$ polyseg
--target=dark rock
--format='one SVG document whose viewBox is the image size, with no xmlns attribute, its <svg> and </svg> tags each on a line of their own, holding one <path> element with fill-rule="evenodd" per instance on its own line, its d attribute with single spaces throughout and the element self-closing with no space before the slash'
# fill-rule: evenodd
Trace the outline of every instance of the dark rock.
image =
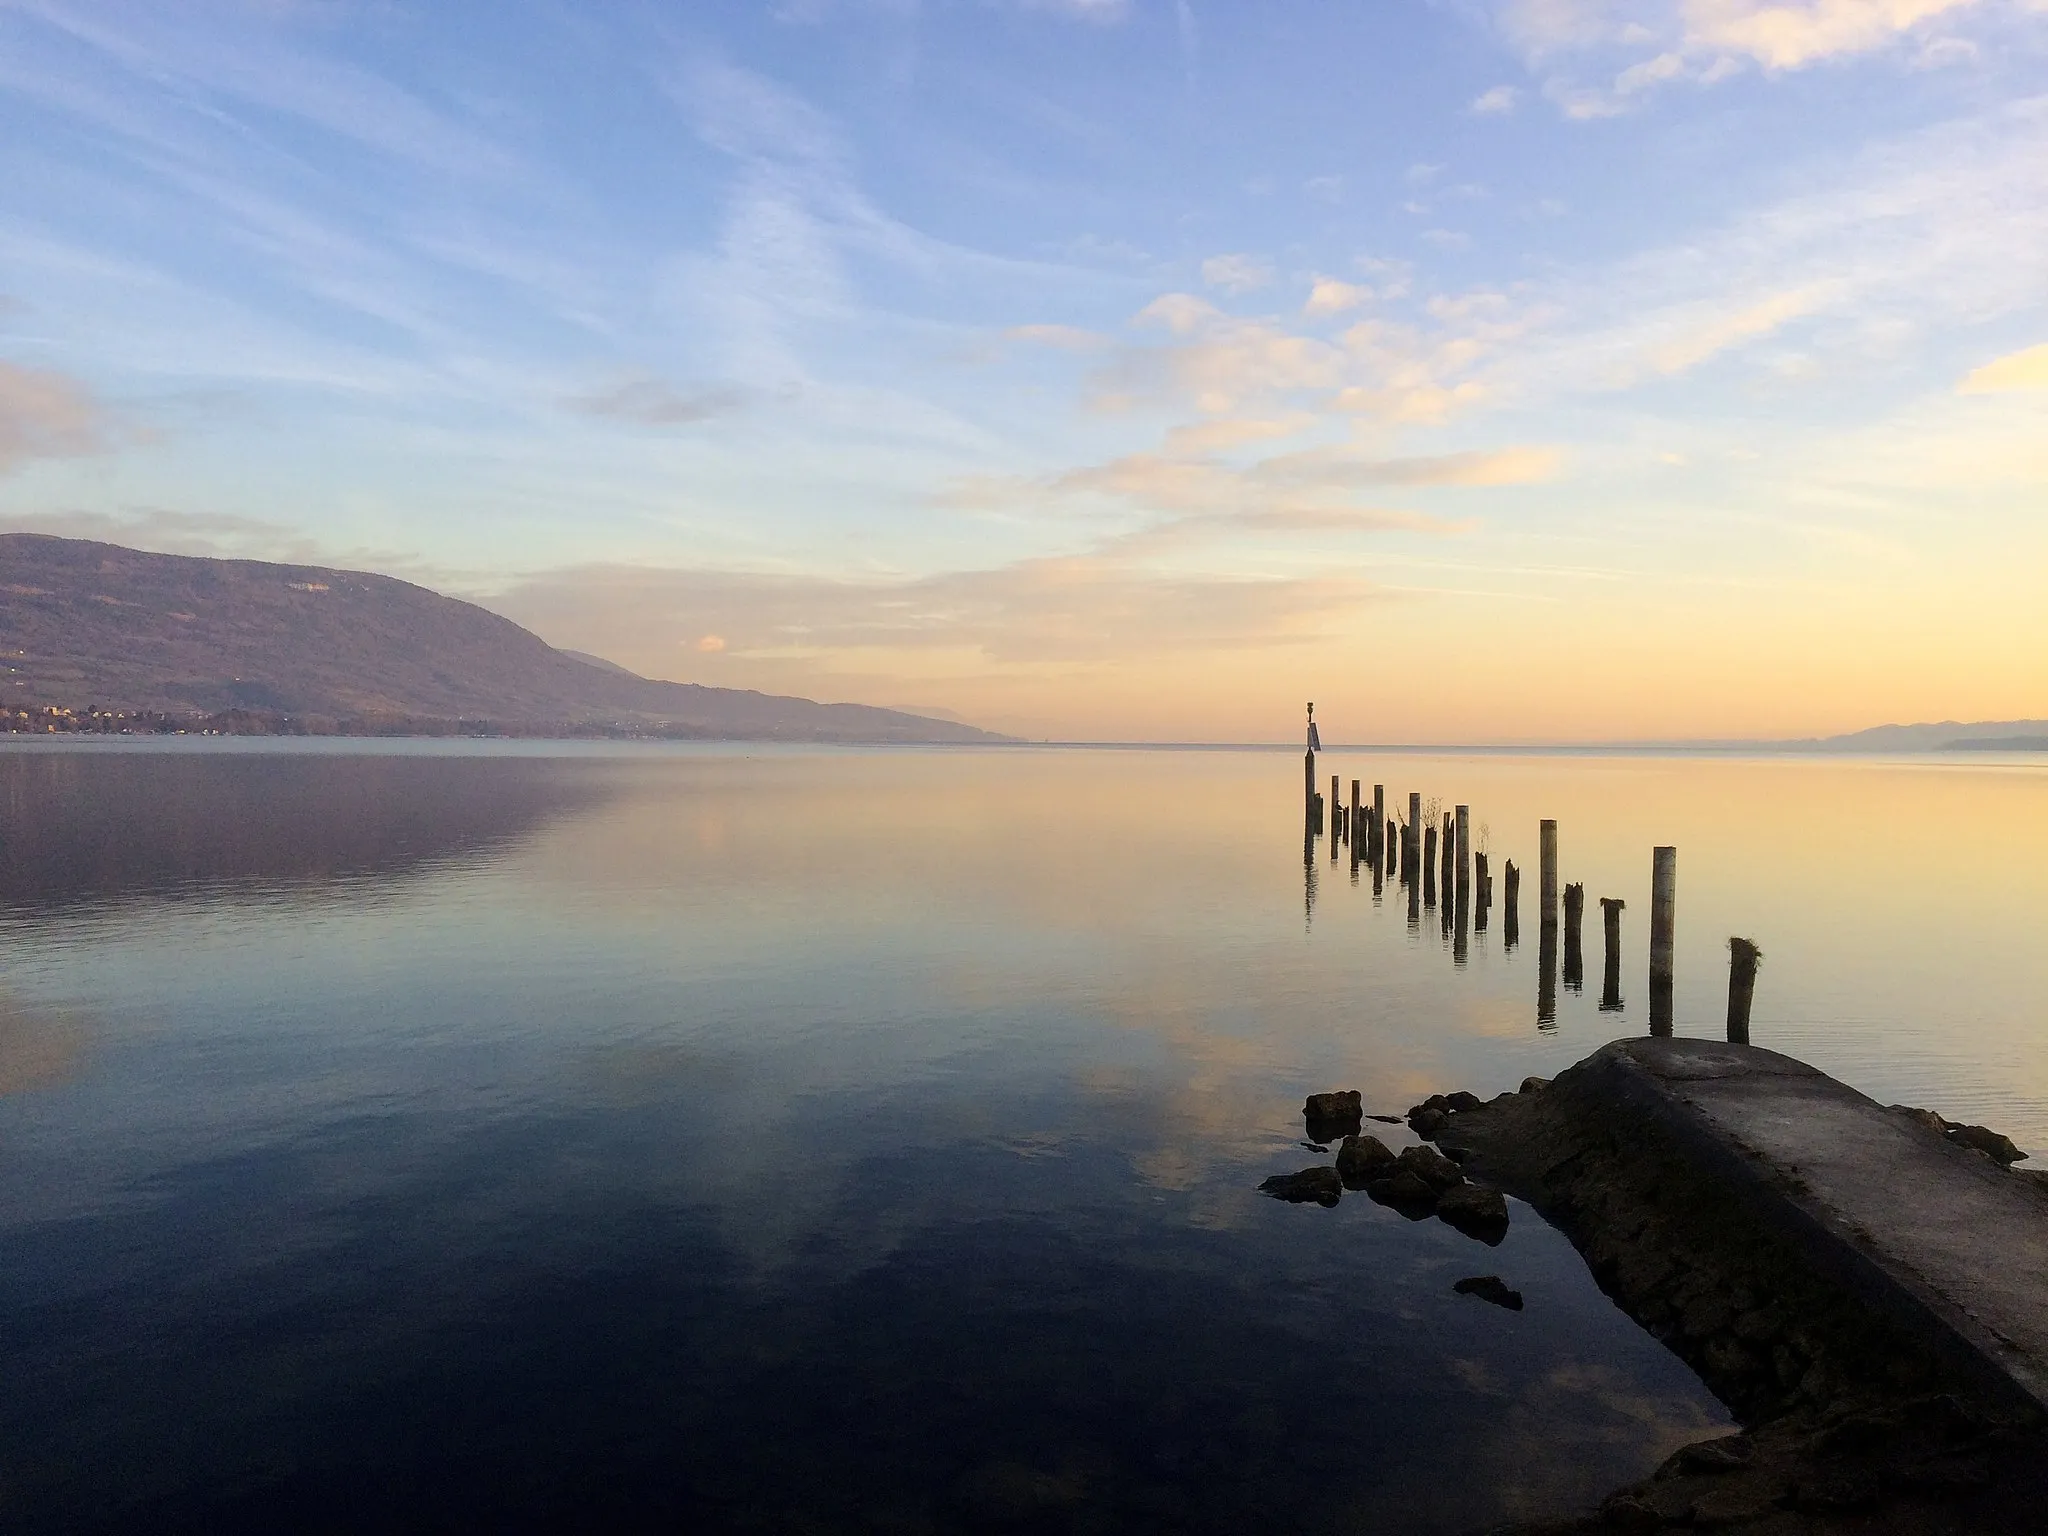
<svg viewBox="0 0 2048 1536">
<path fill-rule="evenodd" d="M 1689 1512 L 1693 1526 L 1709 1528 L 1743 1524 L 1760 1519 L 1775 1512 L 1787 1491 L 1783 1479 L 1751 1478 L 1742 1480 L 1738 1485 L 1711 1488 L 1693 1499 Z"/>
<path fill-rule="evenodd" d="M 1603 1527 L 1619 1531 L 1654 1531 L 1664 1524 L 1663 1517 L 1656 1508 L 1633 1492 L 1625 1491 L 1609 1497 L 1600 1507 L 1600 1519 Z"/>
<path fill-rule="evenodd" d="M 1524 1078 L 1518 1091 L 1525 1094 L 1539 1092 L 1549 1087 L 1549 1080 L 1541 1077 L 1530 1076 Z"/>
<path fill-rule="evenodd" d="M 1396 1125 L 1404 1123 L 1402 1117 L 1391 1115 L 1373 1114 L 1365 1117 L 1374 1121 L 1387 1124 Z"/>
<path fill-rule="evenodd" d="M 1410 1118 L 1425 1110 L 1443 1111 L 1449 1109 L 1449 1099 L 1443 1094 L 1433 1094 L 1420 1103 L 1410 1107 L 1408 1114 Z"/>
<path fill-rule="evenodd" d="M 1473 1149 L 1467 1147 L 1438 1143 L 1438 1149 L 1446 1158 L 1461 1164 L 1474 1155 Z"/>
<path fill-rule="evenodd" d="M 1460 1091 L 1446 1096 L 1447 1101 L 1445 1107 L 1454 1112 L 1461 1113 L 1484 1107 L 1484 1101 L 1470 1092 Z"/>
<path fill-rule="evenodd" d="M 1437 1200 L 1437 1190 L 1408 1169 L 1400 1169 L 1388 1176 L 1367 1182 L 1365 1193 L 1376 1203 L 1393 1208 L 1411 1220 L 1420 1220 L 1433 1213 Z"/>
<path fill-rule="evenodd" d="M 1310 1094 L 1305 1101 L 1304 1116 L 1311 1119 L 1331 1119 L 1362 1114 L 1362 1095 L 1358 1090 Z"/>
<path fill-rule="evenodd" d="M 1470 1295 L 1510 1310 L 1523 1311 L 1524 1303 L 1521 1293 L 1507 1287 L 1497 1275 L 1462 1278 L 1454 1283 L 1453 1289 L 1457 1294 Z"/>
<path fill-rule="evenodd" d="M 1502 1240 L 1510 1223 L 1504 1197 L 1497 1190 L 1468 1183 L 1451 1188 L 1439 1196 L 1436 1212 L 1439 1218 L 1465 1234 L 1495 1246 Z"/>
<path fill-rule="evenodd" d="M 1947 1135 L 1950 1141 L 1983 1153 L 2001 1164 L 2008 1166 L 2029 1156 L 2006 1137 L 1983 1126 L 1958 1124 L 1950 1126 Z"/>
<path fill-rule="evenodd" d="M 1328 1155 L 1329 1146 L 1312 1142 L 1300 1142 L 1300 1146 L 1315 1153 Z"/>
<path fill-rule="evenodd" d="M 1876 1502 L 1882 1491 L 1875 1475 L 1862 1469 L 1811 1472 L 1799 1478 L 1793 1489 L 1793 1507 L 1806 1512 L 1831 1512 L 1864 1508 Z"/>
<path fill-rule="evenodd" d="M 1744 1435 L 1733 1435 L 1686 1446 L 1673 1455 L 1660 1470 L 1658 1475 L 1663 1476 L 1675 1473 L 1708 1474 L 1737 1471 L 1749 1466 L 1754 1454 L 1754 1444 Z"/>
<path fill-rule="evenodd" d="M 1333 1208 L 1341 1199 L 1342 1185 L 1337 1170 L 1331 1167 L 1319 1166 L 1286 1175 L 1276 1175 L 1264 1180 L 1259 1187 L 1262 1192 L 1289 1203 L 1316 1203 Z"/>
<path fill-rule="evenodd" d="M 1950 1128 L 1949 1124 L 1938 1114 L 1929 1110 L 1902 1105 L 1888 1106 L 1893 1112 L 1914 1120 L 1922 1124 L 1936 1133 L 1945 1136 Z"/>
<path fill-rule="evenodd" d="M 1368 1135 L 1347 1136 L 1339 1150 L 1336 1163 L 1338 1173 L 1347 1187 L 1361 1190 L 1374 1179 L 1391 1176 L 1397 1161 L 1395 1154 L 1375 1137 Z"/>
<path fill-rule="evenodd" d="M 1448 1116 L 1439 1108 L 1419 1107 L 1410 1113 L 1408 1123 L 1411 1130 L 1423 1140 L 1432 1140 L 1443 1131 L 1448 1122 Z"/>
<path fill-rule="evenodd" d="M 1355 1091 L 1312 1094 L 1305 1100 L 1304 1117 L 1307 1134 L 1312 1141 L 1326 1144 L 1335 1142 L 1359 1129 L 1362 1121 L 1362 1095 Z"/>
<path fill-rule="evenodd" d="M 1411 1172 L 1437 1192 L 1449 1189 L 1463 1182 L 1463 1174 L 1456 1164 L 1432 1147 L 1418 1146 L 1404 1149 L 1396 1159 L 1399 1166 Z"/>
</svg>

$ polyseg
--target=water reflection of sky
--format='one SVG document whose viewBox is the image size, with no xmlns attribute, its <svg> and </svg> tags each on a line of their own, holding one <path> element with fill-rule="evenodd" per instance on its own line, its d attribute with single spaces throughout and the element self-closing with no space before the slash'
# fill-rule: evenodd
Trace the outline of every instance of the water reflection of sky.
<svg viewBox="0 0 2048 1536">
<path fill-rule="evenodd" d="M 1449 1086 L 1492 1092 L 1641 1027 L 1649 845 L 1680 845 L 1679 1030 L 1719 1026 L 1727 932 L 1765 945 L 1756 1034 L 1888 1098 L 1913 1098 L 2048 1143 L 2032 1004 L 2044 979 L 2025 919 L 2039 905 L 2047 778 L 2026 769 L 1629 759 L 1336 758 L 1331 769 L 1471 803 L 1496 856 L 1531 864 L 1537 816 L 1561 819 L 1565 879 L 1588 881 L 1590 987 L 1562 994 L 1555 1033 L 1536 1030 L 1533 872 L 1517 951 L 1475 933 L 1466 963 L 1320 850 L 1314 922 L 1304 923 L 1297 769 L 1264 754 L 668 751 L 454 758 L 431 756 L 206 758 L 91 754 L 24 774 L 0 754 L 8 833 L 38 826 L 43 854 L 9 868 L 0 1021 L 0 1355 L 17 1390 L 0 1438 L 33 1511 L 122 1488 L 172 1500 L 233 1486 L 258 1524 L 285 1499 L 547 1499 L 785 1525 L 800 1518 L 1200 1529 L 1298 1523 L 1313 1508 L 1439 1530 L 1566 1505 L 1637 1474 L 1713 1412 L 1695 1384 L 1594 1292 L 1568 1248 L 1525 1214 L 1498 1251 L 1350 1198 L 1332 1213 L 1259 1199 L 1257 1179 L 1316 1160 L 1297 1146 L 1303 1092 L 1356 1085 L 1382 1110 Z M 1625 1013 L 1598 1013 L 1598 895 L 1626 896 Z M 1515 1316 L 1449 1294 L 1461 1273 L 1502 1272 L 1531 1298 Z M 67 866 L 60 830 L 119 826 Z M 2005 828 L 1999 857 L 1956 829 Z"/>
</svg>

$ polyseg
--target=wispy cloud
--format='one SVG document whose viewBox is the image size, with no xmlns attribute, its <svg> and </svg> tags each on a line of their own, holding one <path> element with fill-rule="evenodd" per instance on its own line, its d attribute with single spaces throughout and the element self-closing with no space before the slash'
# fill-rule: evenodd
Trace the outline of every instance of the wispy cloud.
<svg viewBox="0 0 2048 1536">
<path fill-rule="evenodd" d="M 0 361 L 0 475 L 32 459 L 78 456 L 106 451 L 114 439 L 112 424 L 106 408 L 78 382 L 54 371 L 27 368 Z"/>
<path fill-rule="evenodd" d="M 1248 293 L 1269 286 L 1275 277 L 1270 263 L 1261 258 L 1246 253 L 1233 253 L 1214 256 L 1203 261 L 1201 268 L 1203 281 L 1209 286 L 1233 294 Z"/>
<path fill-rule="evenodd" d="M 695 424 L 739 409 L 745 400 L 741 392 L 730 388 L 712 388 L 685 393 L 653 375 L 639 375 L 581 394 L 569 396 L 564 403 L 579 413 L 648 426 L 666 427 Z"/>
</svg>

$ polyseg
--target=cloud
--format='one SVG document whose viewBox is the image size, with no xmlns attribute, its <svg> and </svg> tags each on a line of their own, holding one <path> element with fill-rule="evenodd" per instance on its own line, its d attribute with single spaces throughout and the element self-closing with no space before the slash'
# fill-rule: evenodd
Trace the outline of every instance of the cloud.
<svg viewBox="0 0 2048 1536">
<path fill-rule="evenodd" d="M 0 473 L 5 473 L 32 459 L 80 456 L 104 452 L 112 446 L 112 425 L 104 408 L 77 382 L 57 372 L 26 368 L 0 361 Z"/>
<path fill-rule="evenodd" d="M 1183 293 L 1169 293 L 1149 303 L 1133 317 L 1133 324 L 1153 324 L 1163 326 L 1177 335 L 1187 335 L 1212 321 L 1223 319 L 1222 312 L 1205 300 Z"/>
<path fill-rule="evenodd" d="M 592 565 L 540 573 L 492 597 L 489 605 L 558 643 L 627 660 L 655 676 L 708 630 L 726 641 L 719 665 L 774 663 L 817 674 L 866 665 L 888 666 L 887 653 L 954 653 L 968 666 L 1024 667 L 1078 663 L 1122 664 L 1141 656 L 1294 644 L 1313 637 L 1319 624 L 1377 597 L 1376 585 L 1354 577 L 1237 576 L 1147 572 L 1112 553 L 1028 559 L 997 567 L 854 581 L 799 574 Z"/>
<path fill-rule="evenodd" d="M 578 413 L 648 426 L 677 426 L 693 424 L 739 409 L 744 399 L 739 391 L 729 388 L 717 388 L 686 393 L 680 392 L 664 381 L 651 375 L 638 375 L 584 394 L 568 397 L 564 403 Z"/>
<path fill-rule="evenodd" d="M 1027 324 L 1008 328 L 1002 333 L 1006 339 L 1063 351 L 1080 353 L 1100 350 L 1108 344 L 1106 338 L 1096 333 L 1076 326 L 1061 324 Z"/>
<path fill-rule="evenodd" d="M 1921 65 L 1952 62 L 1972 45 L 1944 29 L 1992 9 L 1996 0 L 1499 0 L 1494 8 L 1502 31 L 1537 68 L 1578 56 L 1612 67 L 1608 84 L 1589 84 L 1553 72 L 1544 81 L 1544 92 L 1569 118 L 1590 119 L 1622 113 L 1653 87 L 1681 79 L 1709 85 L 1750 67 L 1778 74 L 1912 45 Z"/>
<path fill-rule="evenodd" d="M 1319 275 L 1314 279 L 1309 296 L 1303 307 L 1303 314 L 1310 318 L 1325 318 L 1361 306 L 1370 301 L 1372 292 L 1370 288 Z"/>
<path fill-rule="evenodd" d="M 1476 115 L 1506 115 L 1511 113 L 1519 102 L 1520 93 L 1514 86 L 1502 85 L 1490 89 L 1473 100 L 1468 110 Z"/>
<path fill-rule="evenodd" d="M 714 654 L 727 650 L 727 642 L 722 636 L 715 634 L 704 634 L 695 643 L 694 648 L 701 653 Z"/>
<path fill-rule="evenodd" d="M 1397 458 L 1373 458 L 1348 450 L 1314 449 L 1266 460 L 1251 472 L 1260 482 L 1281 485 L 1313 485 L 1322 489 L 1346 489 L 1365 486 L 1493 487 L 1537 483 L 1555 478 L 1563 461 L 1558 449 L 1545 446 L 1520 445 L 1498 450 L 1470 450 L 1451 454 Z"/>
<path fill-rule="evenodd" d="M 1677 334 L 1649 346 L 1646 358 L 1652 370 L 1665 375 L 1680 375 L 1729 350 L 1773 334 L 1792 321 L 1813 314 L 1825 304 L 1830 294 L 1822 284 L 1765 296 L 1734 311 L 1715 314 L 1680 329 Z"/>
<path fill-rule="evenodd" d="M 1274 276 L 1271 265 L 1260 258 L 1242 252 L 1209 257 L 1201 265 L 1201 276 L 1208 285 L 1234 294 L 1255 291 L 1271 284 Z"/>
<path fill-rule="evenodd" d="M 1958 392 L 1967 395 L 2030 391 L 2048 391 L 2048 344 L 2041 344 L 1999 358 L 1972 371 L 1958 386 Z"/>
</svg>

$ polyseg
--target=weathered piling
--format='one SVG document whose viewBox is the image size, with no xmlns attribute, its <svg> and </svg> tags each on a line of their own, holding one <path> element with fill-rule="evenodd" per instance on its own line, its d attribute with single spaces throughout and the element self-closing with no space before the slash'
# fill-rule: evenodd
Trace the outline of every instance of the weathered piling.
<svg viewBox="0 0 2048 1536">
<path fill-rule="evenodd" d="M 1474 858 L 1475 873 L 1474 878 L 1475 897 L 1474 916 L 1474 932 L 1486 933 L 1488 925 L 1488 914 L 1491 902 L 1491 881 L 1488 869 L 1488 854 L 1475 851 Z"/>
<path fill-rule="evenodd" d="M 1373 851 L 1376 861 L 1383 866 L 1385 861 L 1386 845 L 1379 841 L 1381 830 L 1391 826 L 1386 814 L 1384 784 L 1376 783 L 1373 787 L 1372 803 L 1373 807 L 1374 846 Z"/>
<path fill-rule="evenodd" d="M 1455 851 L 1455 825 L 1452 813 L 1447 811 L 1443 813 L 1439 844 L 1441 853 L 1440 881 L 1446 905 L 1452 901 Z"/>
<path fill-rule="evenodd" d="M 1319 835 L 1321 830 L 1320 820 L 1319 799 L 1316 789 L 1315 754 L 1312 747 L 1305 752 L 1304 764 L 1305 770 L 1305 821 L 1312 835 Z"/>
<path fill-rule="evenodd" d="M 1460 804 L 1455 807 L 1456 861 L 1456 887 L 1461 903 L 1465 900 L 1470 887 L 1472 867 L 1471 858 L 1470 821 L 1470 810 L 1468 805 Z"/>
<path fill-rule="evenodd" d="M 1756 977 L 1761 958 L 1761 950 L 1752 940 L 1731 936 L 1728 942 L 1731 964 L 1728 1008 L 1726 1025 L 1728 1042 L 1736 1044 L 1750 1045 L 1750 1018 Z"/>
<path fill-rule="evenodd" d="M 1359 780 L 1355 779 L 1351 781 L 1350 803 L 1347 818 L 1347 824 L 1354 853 L 1354 865 L 1358 860 L 1361 853 L 1359 834 L 1361 799 L 1361 785 Z"/>
<path fill-rule="evenodd" d="M 1404 878 L 1413 883 L 1418 879 L 1421 850 L 1422 799 L 1419 792 L 1411 792 L 1409 796 L 1409 811 L 1407 821 L 1408 844 L 1404 849 Z"/>
<path fill-rule="evenodd" d="M 1424 829 L 1422 854 L 1423 894 L 1425 904 L 1433 907 L 1436 901 L 1437 849 L 1439 833 L 1433 822 Z"/>
<path fill-rule="evenodd" d="M 1620 990 L 1620 918 L 1626 902 L 1617 898 L 1600 898 L 1603 917 L 1603 986 L 1599 1006 L 1602 1011 L 1618 1011 L 1624 1006 Z"/>
<path fill-rule="evenodd" d="M 1521 871 L 1511 858 L 1504 865 L 1504 945 L 1511 951 L 1519 941 L 1519 888 Z"/>
<path fill-rule="evenodd" d="M 1653 851 L 1650 950 L 1651 1029 L 1653 1035 L 1667 1036 L 1673 1033 L 1676 847 L 1658 846 Z"/>
<path fill-rule="evenodd" d="M 1542 927 L 1554 929 L 1558 921 L 1558 829 L 1556 820 L 1544 819 L 1539 823 L 1539 922 Z"/>
<path fill-rule="evenodd" d="M 1564 939 L 1563 977 L 1565 985 L 1575 991 L 1583 990 L 1584 966 L 1582 942 L 1582 926 L 1585 898 L 1583 883 L 1572 883 L 1565 886 L 1563 894 Z"/>
</svg>

